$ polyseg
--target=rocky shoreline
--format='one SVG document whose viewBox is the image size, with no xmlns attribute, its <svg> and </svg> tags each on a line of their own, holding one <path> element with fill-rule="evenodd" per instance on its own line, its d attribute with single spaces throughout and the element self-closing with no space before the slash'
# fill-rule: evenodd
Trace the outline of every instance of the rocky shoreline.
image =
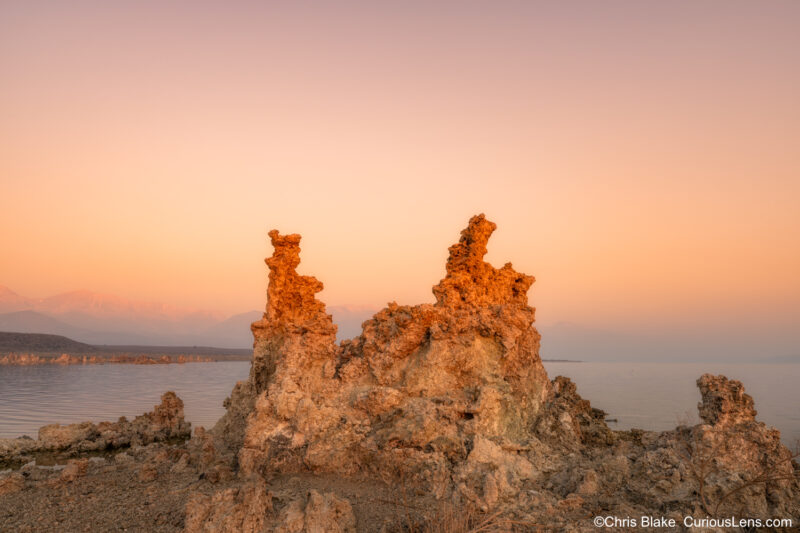
<svg viewBox="0 0 800 533">
<path fill-rule="evenodd" d="M 495 225 L 481 215 L 472 218 L 457 243 L 450 247 L 445 277 L 433 290 L 437 303 L 403 307 L 392 302 L 364 324 L 361 336 L 336 344 L 336 327 L 315 294 L 323 288 L 318 279 L 298 274 L 300 235 L 270 234 L 275 253 L 266 261 L 270 271 L 265 317 L 252 325 L 255 343 L 249 379 L 238 383 L 225 403 L 226 413 L 210 431 L 197 427 L 189 440 L 180 400 L 168 392 L 154 411 L 128 422 L 43 427 L 37 439 L 0 440 L 0 463 L 11 469 L 0 475 L 0 531 L 27 531 L 290 532 L 597 531 L 593 517 L 655 517 L 678 524 L 667 531 L 687 531 L 683 519 L 714 520 L 726 517 L 791 520 L 793 525 L 757 529 L 761 531 L 795 531 L 800 522 L 800 468 L 796 454 L 781 443 L 779 432 L 756 420 L 755 404 L 740 382 L 706 373 L 696 381 L 703 401 L 697 406 L 702 423 L 662 432 L 612 430 L 567 377 L 548 377 L 539 357 L 539 337 L 526 296 L 534 277 L 516 272 L 509 263 L 498 269 L 482 260 Z M 67 465 L 41 465 L 36 454 L 57 452 Z M 723 531 L 711 526 L 691 531 Z"/>
<path fill-rule="evenodd" d="M 18 466 L 35 461 L 37 456 L 45 455 L 55 458 L 70 458 L 93 452 L 109 452 L 133 446 L 144 446 L 155 442 L 186 441 L 191 435 L 191 425 L 184 420 L 183 402 L 171 391 L 162 395 L 161 403 L 155 406 L 153 411 L 136 417 L 132 422 L 123 417 L 116 422 L 101 422 L 97 424 L 90 422 L 66 425 L 52 424 L 44 426 L 39 429 L 37 438 L 23 437 L 12 439 L 0 439 L 0 468 Z"/>
</svg>

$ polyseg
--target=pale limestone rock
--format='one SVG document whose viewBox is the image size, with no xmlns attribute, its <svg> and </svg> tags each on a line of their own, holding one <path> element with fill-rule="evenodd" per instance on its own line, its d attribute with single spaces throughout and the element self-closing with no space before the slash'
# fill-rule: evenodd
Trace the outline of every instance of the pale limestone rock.
<svg viewBox="0 0 800 533">
<path fill-rule="evenodd" d="M 24 487 L 24 478 L 21 474 L 14 472 L 0 478 L 0 496 L 21 491 Z"/>
<path fill-rule="evenodd" d="M 326 533 L 330 532 L 355 533 L 356 529 L 356 520 L 349 502 L 330 493 L 322 494 L 315 490 L 310 490 L 305 501 L 298 499 L 293 501 L 283 509 L 277 521 L 275 533 Z"/>
<path fill-rule="evenodd" d="M 60 481 L 66 483 L 72 482 L 86 474 L 88 468 L 89 462 L 87 459 L 76 459 L 68 461 L 66 467 L 61 472 Z"/>
<path fill-rule="evenodd" d="M 220 491 L 211 496 L 196 494 L 192 496 L 186 507 L 185 533 L 265 533 L 275 531 L 272 526 L 273 512 L 272 497 L 263 482 L 249 482 L 238 488 L 231 488 Z"/>
<path fill-rule="evenodd" d="M 577 493 L 583 497 L 590 496 L 598 492 L 599 482 L 597 472 L 590 469 L 585 472 L 582 483 L 577 487 Z"/>
<path fill-rule="evenodd" d="M 744 392 L 744 388 L 741 382 L 733 380 L 729 380 L 724 376 L 714 376 L 710 374 L 705 374 L 697 380 L 697 384 L 701 391 L 702 401 L 697 405 L 701 419 L 706 423 L 712 425 L 721 425 L 725 426 L 754 421 L 757 414 L 752 397 Z"/>
</svg>

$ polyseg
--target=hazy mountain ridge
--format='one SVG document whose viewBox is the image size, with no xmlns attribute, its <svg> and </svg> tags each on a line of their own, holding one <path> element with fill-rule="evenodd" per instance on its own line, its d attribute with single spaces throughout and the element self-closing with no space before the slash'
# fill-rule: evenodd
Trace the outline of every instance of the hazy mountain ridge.
<svg viewBox="0 0 800 533">
<path fill-rule="evenodd" d="M 96 352 L 97 348 L 89 344 L 78 342 L 61 335 L 7 332 L 0 332 L 0 350 L 14 352 L 58 352 L 89 353 Z"/>
<path fill-rule="evenodd" d="M 143 345 L 186 346 L 199 345 L 235 348 L 252 348 L 250 324 L 262 317 L 263 311 L 252 310 L 227 317 L 217 313 L 154 302 L 140 302 L 113 295 L 109 295 L 83 290 L 72 291 L 45 298 L 28 298 L 4 286 L 0 286 L 0 331 L 62 335 L 79 342 L 97 345 Z M 339 336 L 345 339 L 360 334 L 362 322 L 370 317 L 377 309 L 365 307 L 332 306 L 328 309 L 339 325 Z"/>
<path fill-rule="evenodd" d="M 56 318 L 43 313 L 29 310 L 0 314 L 0 331 L 24 333 L 37 333 L 61 335 L 82 342 L 90 344 L 144 344 L 171 343 L 170 339 L 181 340 L 175 336 L 165 336 L 147 332 L 88 329 L 65 321 L 63 316 Z M 189 345 L 195 342 L 188 342 Z"/>
<path fill-rule="evenodd" d="M 92 344 L 197 345 L 215 345 L 229 347 L 250 347 L 252 343 L 249 327 L 251 313 L 226 318 L 219 313 L 175 306 L 157 302 L 145 302 L 84 290 L 71 291 L 44 298 L 29 298 L 19 294 L 7 287 L 0 286 L 0 330 L 28 333 L 40 333 L 64 335 L 78 341 Z"/>
<path fill-rule="evenodd" d="M 214 356 L 214 360 L 250 360 L 251 349 L 224 348 L 209 346 L 196 346 L 120 345 L 95 345 L 79 342 L 62 335 L 13 332 L 0 332 L 0 365 L 7 364 L 20 364 L 13 359 L 9 359 L 1 354 L 68 354 L 72 356 L 90 355 L 101 359 L 120 355 L 130 357 L 132 353 L 137 356 L 146 354 L 188 356 Z M 129 362 L 128 359 L 116 362 Z M 89 363 L 97 362 L 93 358 Z M 22 364 L 31 364 L 29 360 Z M 76 364 L 71 361 L 64 364 Z"/>
<path fill-rule="evenodd" d="M 0 285 L 0 331 L 62 335 L 80 342 L 97 345 L 213 346 L 252 349 L 253 341 L 250 325 L 263 317 L 263 311 L 253 310 L 226 317 L 216 313 L 152 302 L 134 302 L 118 296 L 100 294 L 85 290 L 68 292 L 42 299 L 28 298 Z M 685 361 L 708 360 L 710 354 L 725 354 L 729 361 L 800 362 L 795 336 L 777 332 L 754 329 L 679 331 L 666 327 L 659 331 L 618 331 L 593 328 L 573 323 L 559 322 L 538 324 L 539 331 L 543 334 L 541 354 L 544 359 L 564 359 L 588 361 Z M 326 306 L 338 328 L 337 340 L 352 338 L 361 333 L 361 325 L 379 310 L 376 306 Z M 763 346 L 772 346 L 771 351 L 764 351 Z"/>
<path fill-rule="evenodd" d="M 182 320 L 191 315 L 194 319 L 215 322 L 220 320 L 224 317 L 219 313 L 172 305 L 159 302 L 133 300 L 119 296 L 95 292 L 83 289 L 66 292 L 43 298 L 30 298 L 19 294 L 5 286 L 0 286 L 0 312 L 5 313 L 26 310 L 31 310 L 56 315 L 67 313 L 81 313 L 91 316 L 148 318 L 152 320 Z"/>
</svg>

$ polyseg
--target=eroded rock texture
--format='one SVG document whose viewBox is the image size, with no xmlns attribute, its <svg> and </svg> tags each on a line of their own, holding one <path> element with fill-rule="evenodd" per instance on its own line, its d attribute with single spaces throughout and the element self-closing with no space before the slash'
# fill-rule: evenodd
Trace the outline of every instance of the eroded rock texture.
<svg viewBox="0 0 800 533">
<path fill-rule="evenodd" d="M 304 497 L 297 498 L 285 504 L 278 510 L 273 503 L 273 499 L 277 500 L 263 482 L 256 481 L 244 484 L 241 488 L 230 488 L 210 496 L 197 494 L 187 503 L 187 514 L 185 528 L 185 533 L 212 533 L 227 532 L 266 533 L 355 533 L 355 518 L 350 503 L 330 493 L 321 493 L 313 489 Z"/>
<path fill-rule="evenodd" d="M 319 495 L 274 508 L 264 481 L 284 474 L 355 475 L 406 485 L 461 507 L 486 511 L 500 509 L 516 519 L 572 531 L 595 530 L 586 517 L 602 512 L 614 515 L 706 516 L 739 510 L 751 517 L 800 516 L 799 468 L 777 432 L 756 421 L 753 402 L 738 382 L 706 375 L 697 380 L 703 399 L 698 409 L 705 424 L 661 433 L 638 431 L 614 432 L 605 424 L 604 413 L 579 396 L 575 385 L 567 378 L 548 379 L 538 354 L 540 339 L 526 295 L 535 278 L 515 271 L 509 263 L 498 269 L 483 260 L 495 225 L 482 215 L 473 217 L 450 250 L 445 277 L 432 289 L 437 302 L 407 307 L 391 303 L 363 324 L 362 335 L 336 345 L 336 327 L 316 296 L 323 284 L 314 278 L 297 274 L 300 236 L 269 233 L 275 252 L 267 261 L 270 279 L 265 317 L 252 325 L 255 341 L 250 379 L 239 383 L 226 403 L 227 412 L 210 434 L 200 431 L 191 444 L 215 468 L 237 468 L 243 488 L 198 499 L 188 511 L 187 531 L 272 531 L 279 523 L 287 531 L 312 531 L 316 509 L 327 509 L 342 520 L 336 526 L 346 531 L 359 526 L 350 518 L 348 502 Z"/>
<path fill-rule="evenodd" d="M 269 233 L 276 253 L 267 261 L 270 271 L 267 311 L 263 320 L 254 324 L 255 346 L 253 368 L 249 382 L 236 387 L 253 391 L 256 399 L 247 421 L 239 461 L 245 473 L 309 471 L 351 473 L 369 471 L 384 476 L 402 471 L 403 475 L 426 482 L 432 490 L 444 494 L 452 486 L 453 464 L 466 460 L 478 436 L 512 448 L 524 446 L 532 424 L 551 387 L 538 355 L 539 335 L 532 326 L 535 311 L 528 306 L 526 293 L 534 278 L 515 272 L 509 263 L 499 270 L 484 262 L 487 240 L 496 227 L 482 215 L 471 218 L 458 243 L 450 248 L 446 277 L 433 289 L 437 300 L 434 305 L 402 306 L 392 303 L 364 324 L 362 335 L 337 347 L 335 340 L 336 329 L 322 303 L 313 296 L 323 288 L 317 279 L 295 273 L 299 261 L 299 236 Z"/>
<path fill-rule="evenodd" d="M 102 422 L 98 423 L 86 422 L 66 425 L 54 424 L 40 427 L 37 440 L 25 437 L 13 439 L 0 439 L 0 466 L 21 464 L 32 460 L 36 454 L 45 453 L 68 457 L 91 451 L 100 451 L 178 439 L 187 439 L 191 433 L 191 424 L 184 419 L 184 408 L 182 400 L 171 390 L 162 395 L 160 404 L 154 406 L 153 411 L 136 417 L 132 422 L 123 417 L 116 422 Z"/>
<path fill-rule="evenodd" d="M 336 328 L 330 315 L 325 313 L 325 305 L 314 296 L 323 288 L 322 283 L 310 276 L 301 276 L 295 271 L 300 262 L 300 236 L 296 234 L 283 236 L 274 230 L 269 233 L 274 250 L 273 256 L 265 260 L 270 270 L 266 310 L 262 319 L 252 324 L 254 339 L 254 353 L 249 380 L 238 383 L 225 405 L 227 412 L 212 431 L 220 450 L 234 461 L 244 442 L 248 418 L 253 411 L 257 401 L 261 402 L 258 410 L 260 425 L 268 434 L 256 436 L 254 430 L 249 432 L 251 442 L 257 438 L 264 442 L 280 442 L 293 435 L 286 422 L 294 417 L 298 402 L 313 390 L 322 393 L 327 391 L 318 388 L 324 385 L 323 376 L 329 381 L 334 375 L 337 355 Z"/>
<path fill-rule="evenodd" d="M 698 379 L 697 384 L 701 392 L 702 400 L 698 407 L 700 417 L 705 423 L 715 426 L 731 426 L 743 423 L 754 422 L 757 414 L 752 397 L 744 392 L 744 387 L 741 382 L 729 380 L 724 376 L 714 376 L 710 374 L 705 374 Z"/>
</svg>

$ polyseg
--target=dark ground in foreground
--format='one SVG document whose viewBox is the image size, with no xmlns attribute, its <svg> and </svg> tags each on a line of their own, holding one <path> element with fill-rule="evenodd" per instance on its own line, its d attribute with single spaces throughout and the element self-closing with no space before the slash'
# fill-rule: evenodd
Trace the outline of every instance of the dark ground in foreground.
<svg viewBox="0 0 800 533">
<path fill-rule="evenodd" d="M 22 489 L 0 495 L 0 531 L 25 533 L 112 532 L 173 533 L 184 529 L 186 503 L 193 493 L 210 494 L 241 483 L 235 478 L 210 480 L 201 470 L 183 460 L 185 445 L 152 444 L 108 455 L 79 459 L 73 464 L 85 463 L 85 473 L 72 466 L 25 466 L 16 472 Z M 267 486 L 273 497 L 274 506 L 278 508 L 314 489 L 323 492 L 331 492 L 351 502 L 361 531 L 402 531 L 421 521 L 426 512 L 438 505 L 431 496 L 372 479 L 348 478 L 332 475 L 279 475 L 268 480 Z"/>
</svg>

